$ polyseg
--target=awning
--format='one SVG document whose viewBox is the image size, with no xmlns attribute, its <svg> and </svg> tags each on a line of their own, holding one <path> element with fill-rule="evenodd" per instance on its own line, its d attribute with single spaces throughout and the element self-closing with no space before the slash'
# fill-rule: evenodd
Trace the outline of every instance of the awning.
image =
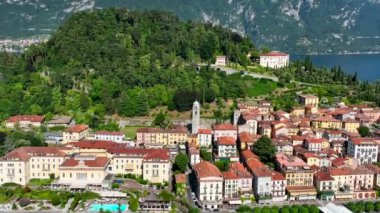
<svg viewBox="0 0 380 213">
<path fill-rule="evenodd" d="M 241 205 L 242 203 L 242 201 L 240 200 L 231 200 L 227 202 L 231 205 Z"/>
</svg>

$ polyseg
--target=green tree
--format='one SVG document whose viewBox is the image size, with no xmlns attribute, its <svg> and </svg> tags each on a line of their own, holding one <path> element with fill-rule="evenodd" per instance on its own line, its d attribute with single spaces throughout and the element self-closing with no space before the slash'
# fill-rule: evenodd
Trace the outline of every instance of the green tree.
<svg viewBox="0 0 380 213">
<path fill-rule="evenodd" d="M 272 208 L 271 206 L 271 213 L 279 213 L 279 208 L 277 206 L 273 206 Z"/>
<path fill-rule="evenodd" d="M 373 212 L 375 209 L 374 203 L 371 201 L 369 201 L 365 203 L 365 211 L 368 212 Z"/>
<path fill-rule="evenodd" d="M 171 193 L 165 190 L 162 190 L 158 195 L 158 197 L 165 201 L 166 202 L 168 202 L 174 200 L 175 196 Z"/>
<path fill-rule="evenodd" d="M 192 207 L 189 209 L 189 213 L 200 213 L 201 212 L 198 208 Z"/>
<path fill-rule="evenodd" d="M 166 119 L 167 119 L 165 114 L 161 111 L 155 116 L 155 117 L 153 122 L 155 126 L 160 126 L 161 128 L 165 128 L 166 126 Z"/>
<path fill-rule="evenodd" d="M 236 212 L 243 213 L 251 213 L 252 212 L 252 208 L 246 205 L 240 205 L 238 209 L 237 208 Z"/>
<path fill-rule="evenodd" d="M 280 211 L 280 213 L 290 213 L 290 211 L 289 207 L 282 207 Z"/>
<path fill-rule="evenodd" d="M 129 200 L 129 208 L 132 212 L 136 212 L 138 210 L 139 206 L 138 199 L 133 197 L 130 197 Z"/>
<path fill-rule="evenodd" d="M 174 171 L 178 171 L 182 172 L 182 173 L 186 171 L 188 167 L 189 159 L 187 155 L 182 153 L 179 153 L 175 158 L 175 163 L 174 161 L 173 169 Z"/>
<path fill-rule="evenodd" d="M 53 196 L 52 194 L 51 201 L 51 202 L 53 206 L 57 206 L 61 203 L 60 198 L 58 195 L 54 194 Z"/>
<path fill-rule="evenodd" d="M 375 203 L 375 207 L 374 207 L 376 212 L 380 212 L 380 201 L 376 201 Z"/>
<path fill-rule="evenodd" d="M 261 208 L 259 207 L 254 207 L 253 209 L 253 213 L 261 213 Z"/>
<path fill-rule="evenodd" d="M 212 160 L 212 153 L 208 151 L 206 150 L 208 149 L 202 148 L 200 150 L 200 156 L 203 160 L 210 161 Z"/>
<path fill-rule="evenodd" d="M 216 168 L 217 166 L 219 170 L 222 171 L 227 171 L 229 170 L 229 166 L 230 162 L 229 161 L 225 161 L 219 160 L 221 161 L 216 161 L 215 164 Z"/>
<path fill-rule="evenodd" d="M 362 138 L 363 137 L 368 137 L 370 132 L 370 129 L 366 126 L 360 126 L 358 129 L 358 131 Z"/>
<path fill-rule="evenodd" d="M 268 137 L 264 135 L 254 144 L 253 148 L 253 152 L 258 156 L 259 156 L 261 161 L 265 163 L 272 162 L 276 152 L 276 148 L 273 144 L 271 139 Z"/>
<path fill-rule="evenodd" d="M 271 213 L 271 209 L 268 207 L 266 206 L 262 208 L 261 213 Z"/>
</svg>

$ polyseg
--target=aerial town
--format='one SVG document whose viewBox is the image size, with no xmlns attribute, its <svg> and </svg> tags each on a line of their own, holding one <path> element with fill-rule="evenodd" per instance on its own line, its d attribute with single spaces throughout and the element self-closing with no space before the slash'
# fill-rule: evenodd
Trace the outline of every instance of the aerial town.
<svg viewBox="0 0 380 213">
<path fill-rule="evenodd" d="M 201 105 L 197 100 L 193 104 L 191 125 L 174 125 L 168 129 L 153 127 L 142 127 L 137 130 L 135 139 L 126 139 L 123 132 L 105 131 L 92 131 L 86 124 L 76 124 L 70 116 L 56 116 L 46 122 L 44 116 L 34 115 L 15 115 L 5 121 L 5 127 L 9 129 L 22 129 L 29 131 L 42 126 L 52 127 L 65 126 L 64 131 L 57 133 L 46 133 L 46 141 L 49 147 L 18 147 L 0 158 L 0 184 L 13 183 L 25 186 L 33 179 L 53 179 L 49 186 L 52 190 L 81 191 L 94 191 L 109 199 L 126 197 L 115 184 L 121 183 L 118 177 L 137 177 L 148 183 L 155 184 L 187 199 L 190 204 L 207 211 L 236 208 L 242 205 L 274 205 L 289 202 L 299 203 L 317 200 L 321 201 L 376 199 L 378 186 L 380 188 L 380 168 L 376 164 L 379 158 L 380 131 L 372 131 L 368 137 L 362 137 L 358 130 L 361 126 L 369 127 L 380 122 L 380 109 L 363 105 L 347 106 L 343 103 L 338 103 L 332 108 L 319 108 L 320 97 L 310 94 L 299 94 L 298 100 L 300 107 L 296 107 L 290 112 L 279 110 L 275 111 L 269 101 L 239 101 L 230 122 L 214 124 L 207 126 L 201 122 Z M 171 211 L 171 202 L 147 198 L 139 203 L 138 209 Z M 282 53 L 265 54 L 265 63 L 273 67 L 286 66 L 290 57 Z M 176 156 L 182 153 L 188 156 L 188 168 L 183 172 L 173 172 Z M 269 159 L 259 152 L 269 143 L 275 148 L 273 158 Z M 154 187 L 149 189 L 153 197 L 158 189 Z M 225 64 L 225 58 L 220 57 L 218 63 Z M 269 57 L 282 57 L 277 61 Z"/>
<path fill-rule="evenodd" d="M 380 169 L 377 165 L 379 157 L 380 131 L 371 129 L 372 125 L 380 123 L 380 109 L 363 105 L 347 106 L 343 103 L 338 103 L 333 107 L 320 109 L 320 98 L 311 94 L 299 94 L 298 103 L 300 107 L 296 107 L 290 112 L 275 110 L 269 101 L 239 101 L 230 122 L 208 125 L 201 123 L 201 104 L 195 99 L 191 113 L 191 123 L 187 125 L 175 125 L 165 129 L 154 127 L 142 127 L 136 130 L 136 139 L 127 139 L 124 132 L 108 131 L 92 131 L 86 124 L 76 124 L 72 117 L 57 115 L 47 121 L 41 115 L 13 115 L 5 121 L 5 128 L 29 131 L 44 126 L 51 128 L 64 127 L 62 132 L 45 132 L 45 142 L 50 146 L 44 147 L 19 147 L 0 157 L 0 184 L 14 183 L 26 187 L 30 181 L 50 179 L 48 186 L 51 190 L 68 191 L 91 191 L 99 194 L 106 199 L 98 202 L 111 201 L 125 197 L 121 186 L 129 187 L 138 184 L 128 179 L 150 184 L 149 196 L 138 200 L 138 209 L 148 211 L 172 211 L 171 201 L 160 199 L 156 196 L 160 189 L 169 190 L 177 195 L 185 198 L 191 205 L 206 211 L 231 210 L 243 205 L 274 205 L 290 202 L 300 203 L 317 200 L 321 201 L 375 199 L 380 185 Z M 276 52 L 261 55 L 260 64 L 274 68 L 287 66 L 289 62 L 289 54 Z M 188 161 L 184 171 L 173 170 L 179 154 L 187 156 Z M 362 137 L 358 129 L 363 126 L 374 131 L 367 137 Z M 226 56 L 217 57 L 216 65 L 226 66 Z M 97 202 L 72 210 L 85 211 L 86 207 L 96 209 Z M 268 158 L 264 152 L 273 147 L 273 156 Z M 124 204 L 124 210 L 128 210 L 128 205 Z"/>
</svg>

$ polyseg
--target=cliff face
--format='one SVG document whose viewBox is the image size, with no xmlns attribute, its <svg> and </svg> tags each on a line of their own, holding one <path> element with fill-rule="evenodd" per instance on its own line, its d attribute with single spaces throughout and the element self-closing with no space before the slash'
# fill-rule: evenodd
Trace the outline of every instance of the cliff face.
<svg viewBox="0 0 380 213">
<path fill-rule="evenodd" d="M 67 17 L 74 12 L 89 9 L 113 7 L 127 7 L 133 9 L 159 9 L 172 11 L 184 19 L 193 19 L 225 26 L 251 37 L 257 45 L 297 53 L 316 52 L 321 53 L 347 51 L 353 52 L 380 51 L 380 10 L 380 0 L 331 0 L 327 1 L 317 0 L 196 0 L 189 1 L 175 0 L 39 0 L 8 0 L 0 4 L 0 37 L 18 37 L 45 34 L 49 34 Z"/>
</svg>

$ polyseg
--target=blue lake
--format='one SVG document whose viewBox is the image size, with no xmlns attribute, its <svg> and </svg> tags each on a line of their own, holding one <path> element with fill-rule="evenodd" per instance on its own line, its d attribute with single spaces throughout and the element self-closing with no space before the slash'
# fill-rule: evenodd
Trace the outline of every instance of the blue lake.
<svg viewBox="0 0 380 213">
<path fill-rule="evenodd" d="M 329 68 L 340 65 L 345 72 L 349 73 L 353 73 L 357 72 L 360 80 L 376 81 L 380 79 L 380 54 L 364 54 L 360 55 L 314 55 L 310 56 L 314 65 L 320 67 L 325 67 Z M 302 60 L 306 57 L 302 55 L 291 55 L 291 60 Z"/>
</svg>

